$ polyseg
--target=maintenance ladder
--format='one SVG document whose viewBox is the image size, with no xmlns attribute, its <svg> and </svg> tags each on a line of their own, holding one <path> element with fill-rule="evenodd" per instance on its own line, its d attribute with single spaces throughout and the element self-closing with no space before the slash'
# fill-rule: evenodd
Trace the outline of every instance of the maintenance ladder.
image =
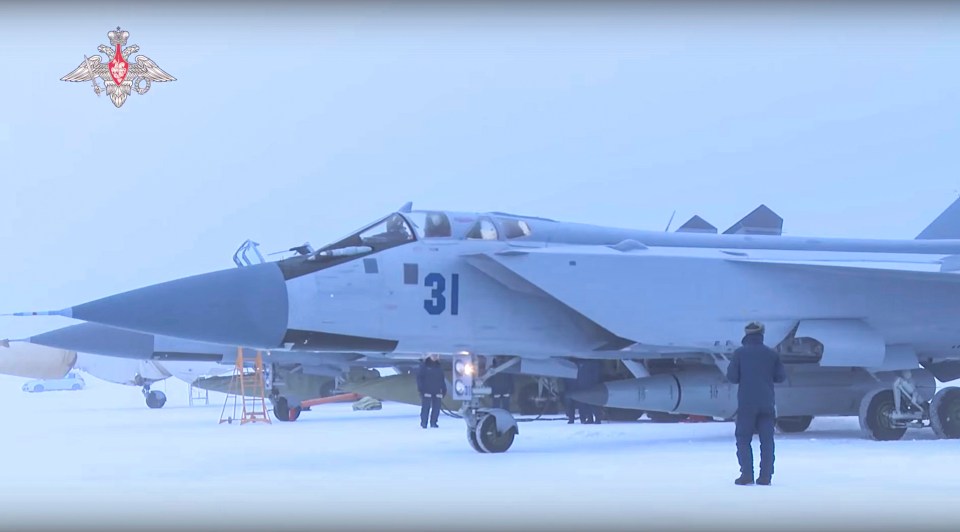
<svg viewBox="0 0 960 532">
<path fill-rule="evenodd" d="M 261 351 L 256 352 L 255 363 L 252 374 L 245 371 L 242 347 L 238 347 L 233 377 L 228 387 L 228 393 L 221 414 L 219 424 L 225 423 L 232 424 L 234 420 L 239 419 L 240 424 L 261 422 L 272 423 L 267 412 L 265 393 L 264 370 Z M 233 400 L 233 411 L 231 416 L 226 416 L 226 408 L 232 396 Z M 237 418 L 238 394 L 241 398 L 240 405 L 242 410 L 241 417 Z"/>
<path fill-rule="evenodd" d="M 189 406 L 195 406 L 195 404 L 199 404 L 202 402 L 203 405 L 209 405 L 209 392 L 207 389 L 195 387 L 191 382 L 189 389 L 190 394 L 189 401 Z"/>
</svg>

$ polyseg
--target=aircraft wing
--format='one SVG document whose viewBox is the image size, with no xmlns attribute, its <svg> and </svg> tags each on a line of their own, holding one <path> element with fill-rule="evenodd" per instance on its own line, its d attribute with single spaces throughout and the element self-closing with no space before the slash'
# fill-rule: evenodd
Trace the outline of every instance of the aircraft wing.
<svg viewBox="0 0 960 532">
<path fill-rule="evenodd" d="M 755 319 L 766 323 L 768 343 L 778 342 L 803 320 L 843 320 L 864 322 L 869 327 L 893 331 L 898 323 L 927 321 L 930 327 L 954 328 L 948 316 L 960 309 L 960 276 L 939 271 L 941 257 L 880 254 L 817 254 L 802 251 L 752 254 L 711 249 L 648 248 L 633 246 L 558 246 L 547 248 L 508 249 L 485 254 L 487 258 L 515 275 L 504 282 L 520 287 L 520 279 L 527 283 L 526 290 L 538 290 L 574 310 L 619 337 L 643 344 L 709 350 L 717 345 L 732 341 L 739 344 L 744 324 Z M 471 258 L 471 264 L 481 264 L 477 258 Z"/>
</svg>

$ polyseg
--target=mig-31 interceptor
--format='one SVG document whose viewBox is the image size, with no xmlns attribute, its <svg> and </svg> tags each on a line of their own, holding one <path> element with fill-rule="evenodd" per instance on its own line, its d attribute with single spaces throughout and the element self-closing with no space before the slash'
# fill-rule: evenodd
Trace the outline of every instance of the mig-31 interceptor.
<svg viewBox="0 0 960 532">
<path fill-rule="evenodd" d="M 469 442 L 479 452 L 504 452 L 518 433 L 516 421 L 506 410 L 481 408 L 478 398 L 490 392 L 483 382 L 494 372 L 509 370 L 529 374 L 562 374 L 575 358 L 623 360 L 634 376 L 579 392 L 579 399 L 607 406 L 730 418 L 736 414 L 736 387 L 723 378 L 728 356 L 739 346 L 745 324 L 760 320 L 766 327 L 765 343 L 778 348 L 787 367 L 788 380 L 778 386 L 778 414 L 795 430 L 802 430 L 814 415 L 857 415 L 866 434 L 875 439 L 898 439 L 908 427 L 931 427 L 939 437 L 960 438 L 960 388 L 936 389 L 936 383 L 960 378 L 960 329 L 954 317 L 960 306 L 960 199 L 914 239 L 864 239 L 786 236 L 768 223 L 753 231 L 744 222 L 721 234 L 701 220 L 692 220 L 675 232 L 620 229 L 493 212 L 469 213 L 413 209 L 410 204 L 314 251 L 286 259 L 192 276 L 125 292 L 57 311 L 23 312 L 17 315 L 52 314 L 141 332 L 257 349 L 299 351 L 323 358 L 325 352 L 382 353 L 438 353 L 452 357 L 452 395 L 463 402 Z M 478 357 L 510 357 L 495 368 L 478 372 Z"/>
</svg>

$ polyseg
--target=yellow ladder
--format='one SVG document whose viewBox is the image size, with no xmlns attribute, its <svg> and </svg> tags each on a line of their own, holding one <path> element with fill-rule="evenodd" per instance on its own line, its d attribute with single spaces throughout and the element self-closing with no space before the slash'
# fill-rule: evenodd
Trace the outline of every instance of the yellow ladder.
<svg viewBox="0 0 960 532">
<path fill-rule="evenodd" d="M 272 423 L 267 412 L 265 394 L 264 370 L 261 352 L 256 351 L 254 373 L 245 373 L 242 347 L 238 347 L 233 377 L 231 381 L 221 414 L 219 424 L 226 422 L 230 424 L 235 420 L 239 419 L 240 424 L 260 422 Z M 233 400 L 233 411 L 231 416 L 226 416 L 226 408 L 232 396 Z M 237 418 L 238 394 L 241 398 L 241 417 Z"/>
</svg>

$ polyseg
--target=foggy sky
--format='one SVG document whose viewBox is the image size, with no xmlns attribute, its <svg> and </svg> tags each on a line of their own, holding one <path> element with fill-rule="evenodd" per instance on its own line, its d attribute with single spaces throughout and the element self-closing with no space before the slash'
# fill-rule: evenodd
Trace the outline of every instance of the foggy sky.
<svg viewBox="0 0 960 532">
<path fill-rule="evenodd" d="M 788 3 L 644 4 L 471 4 L 455 9 L 421 1 L 402 9 L 379 3 L 309 5 L 305 3 L 164 3 L 0 4 L 0 254 L 0 312 L 60 308 L 165 280 L 233 266 L 229 256 L 247 237 L 259 242 L 265 254 L 309 241 L 317 248 L 412 200 L 415 208 L 503 211 L 624 227 L 663 229 L 675 209 L 673 228 L 697 213 L 723 231 L 762 202 L 784 217 L 784 234 L 912 239 L 960 193 L 960 32 L 960 10 L 940 3 L 863 3 L 803 9 Z M 60 82 L 119 25 L 130 32 L 130 41 L 178 81 L 153 84 L 147 95 L 132 94 L 119 110 L 87 83 Z M 60 319 L 0 318 L 0 338 L 28 335 L 71 323 Z"/>
</svg>

